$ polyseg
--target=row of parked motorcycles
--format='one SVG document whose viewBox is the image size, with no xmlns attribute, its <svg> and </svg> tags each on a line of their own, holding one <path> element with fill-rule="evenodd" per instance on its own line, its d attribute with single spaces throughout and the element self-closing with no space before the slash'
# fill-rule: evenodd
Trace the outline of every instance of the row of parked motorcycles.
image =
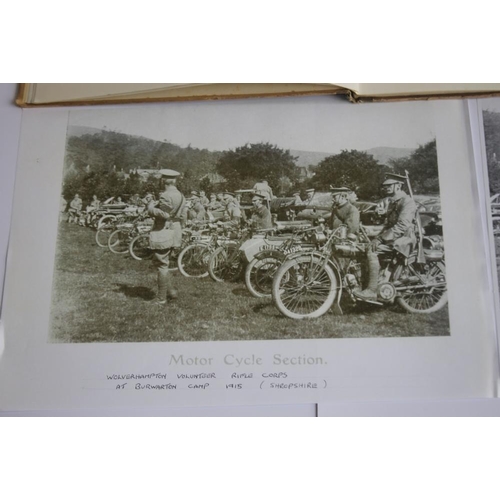
<svg viewBox="0 0 500 500">
<path fill-rule="evenodd" d="M 295 319 L 317 318 L 331 311 L 340 315 L 347 304 L 356 305 L 360 300 L 354 292 L 364 287 L 368 274 L 364 268 L 373 228 L 362 228 L 359 237 L 355 240 L 348 236 L 346 226 L 341 226 L 333 231 L 326 227 L 323 218 L 315 221 L 295 221 L 277 222 L 273 229 L 256 231 L 249 225 L 238 229 L 228 222 L 194 222 L 184 227 L 182 247 L 170 253 L 171 268 L 177 268 L 182 275 L 191 279 L 201 279 L 209 277 L 216 282 L 232 282 L 243 279 L 250 294 L 255 297 L 272 299 L 278 310 L 287 317 Z M 419 253 L 417 249 L 407 257 L 395 251 L 381 260 L 377 299 L 369 302 L 382 306 L 396 304 L 411 313 L 433 313 L 447 304 L 447 291 L 443 241 L 440 234 L 423 235 Z M 115 214 L 103 213 L 92 222 L 96 230 L 95 240 L 98 246 L 105 248 L 116 254 L 128 254 L 137 261 L 153 257 L 149 246 L 149 235 L 154 221 L 144 212 L 130 210 Z"/>
</svg>

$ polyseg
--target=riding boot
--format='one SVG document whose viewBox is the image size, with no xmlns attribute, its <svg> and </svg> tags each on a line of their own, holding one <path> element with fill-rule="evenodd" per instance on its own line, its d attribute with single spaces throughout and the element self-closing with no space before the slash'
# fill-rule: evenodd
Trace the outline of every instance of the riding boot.
<svg viewBox="0 0 500 500">
<path fill-rule="evenodd" d="M 168 269 L 164 270 L 165 269 L 158 269 L 158 293 L 155 302 L 161 305 L 166 304 L 167 300 L 167 293 L 168 289 L 169 279 Z"/>
<path fill-rule="evenodd" d="M 173 284 L 172 275 L 173 274 L 169 273 L 166 276 L 166 285 L 167 293 L 166 291 L 167 298 L 173 300 L 177 299 L 178 295 L 178 293 L 176 289 L 174 289 Z"/>
<path fill-rule="evenodd" d="M 380 264 L 377 255 L 370 251 L 367 254 L 368 285 L 364 290 L 360 291 L 355 291 L 353 292 L 356 297 L 362 300 L 377 300 L 378 280 L 380 269 Z"/>
</svg>

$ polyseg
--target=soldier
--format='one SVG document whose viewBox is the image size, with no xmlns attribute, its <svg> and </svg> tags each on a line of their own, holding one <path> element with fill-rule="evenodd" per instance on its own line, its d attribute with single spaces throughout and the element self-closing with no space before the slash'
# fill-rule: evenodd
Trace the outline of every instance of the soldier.
<svg viewBox="0 0 500 500">
<path fill-rule="evenodd" d="M 200 191 L 199 196 L 200 196 L 200 200 L 201 204 L 205 207 L 208 206 L 209 202 L 209 200 L 206 195 L 205 192 L 206 191 Z"/>
<path fill-rule="evenodd" d="M 315 193 L 315 189 L 311 188 L 306 190 L 306 194 L 307 196 L 306 200 L 301 200 L 300 196 L 295 198 L 295 204 L 296 206 L 300 206 L 303 208 L 307 208 L 307 206 L 311 204 L 313 198 Z M 293 195 L 296 196 L 297 193 Z"/>
<path fill-rule="evenodd" d="M 82 207 L 83 203 L 81 198 L 80 198 L 78 194 L 75 194 L 75 198 L 71 201 L 69 210 L 68 211 L 69 215 L 68 222 L 69 222 L 71 217 L 74 221 L 78 221 Z"/>
<path fill-rule="evenodd" d="M 271 229 L 273 226 L 271 214 L 269 209 L 264 204 L 266 200 L 265 197 L 256 194 L 252 199 L 252 203 L 254 207 L 252 213 L 251 222 L 253 227 L 258 230 L 267 229 Z"/>
<path fill-rule="evenodd" d="M 169 169 L 159 170 L 165 183 L 165 190 L 161 194 L 157 206 L 152 199 L 148 199 L 147 211 L 154 219 L 154 224 L 150 236 L 150 248 L 154 251 L 153 262 L 157 269 L 158 287 L 158 292 L 155 303 L 161 305 L 167 304 L 167 298 L 172 299 L 177 298 L 177 292 L 173 288 L 169 271 L 169 256 L 172 249 L 180 247 L 182 239 L 181 219 L 185 204 L 185 198 L 178 190 L 176 186 L 176 180 L 180 173 Z"/>
<path fill-rule="evenodd" d="M 207 209 L 212 210 L 220 210 L 224 207 L 223 206 L 217 199 L 215 194 L 211 194 L 210 196 L 210 200 L 207 206 Z"/>
<path fill-rule="evenodd" d="M 135 193 L 129 200 L 129 204 L 135 206 L 139 206 L 141 201 L 140 197 L 138 193 Z"/>
<path fill-rule="evenodd" d="M 86 220 L 87 224 L 90 224 L 93 220 L 96 214 L 100 207 L 100 202 L 97 197 L 98 196 L 94 194 L 91 203 L 86 207 L 87 215 Z"/>
<path fill-rule="evenodd" d="M 416 242 L 414 223 L 417 210 L 417 206 L 413 199 L 401 189 L 407 177 L 394 174 L 387 174 L 383 186 L 386 195 L 389 199 L 386 221 L 382 230 L 371 242 L 371 248 L 367 251 L 368 271 L 368 286 L 362 291 L 354 292 L 357 297 L 364 300 L 377 300 L 378 279 L 380 268 L 379 255 L 390 253 L 396 250 L 406 256 L 410 254 Z"/>
<path fill-rule="evenodd" d="M 330 220 L 330 227 L 333 231 L 342 225 L 346 225 L 348 229 L 348 236 L 352 239 L 356 238 L 360 228 L 360 214 L 358 208 L 351 204 L 350 200 L 352 197 L 353 191 L 345 187 L 337 188 L 330 186 L 333 202 L 333 208 Z"/>
<path fill-rule="evenodd" d="M 297 205 L 302 205 L 303 203 L 302 198 L 301 200 L 300 192 L 296 192 L 292 195 L 294 198 L 294 204 Z"/>
<path fill-rule="evenodd" d="M 267 180 L 263 179 L 261 181 L 256 183 L 253 188 L 255 194 L 262 196 L 267 203 L 268 207 L 270 202 L 274 197 L 273 194 L 272 189 L 269 185 Z"/>
<path fill-rule="evenodd" d="M 198 221 L 202 221 L 206 220 L 207 216 L 205 208 L 201 202 L 201 199 L 197 192 L 192 192 L 191 205 L 192 205 L 190 210 L 189 217 L 190 220 Z"/>
<path fill-rule="evenodd" d="M 241 223 L 241 210 L 238 206 L 234 199 L 234 194 L 227 191 L 224 195 L 225 210 L 224 217 L 227 221 L 230 221 L 232 225 L 236 227 L 240 227 Z"/>
</svg>

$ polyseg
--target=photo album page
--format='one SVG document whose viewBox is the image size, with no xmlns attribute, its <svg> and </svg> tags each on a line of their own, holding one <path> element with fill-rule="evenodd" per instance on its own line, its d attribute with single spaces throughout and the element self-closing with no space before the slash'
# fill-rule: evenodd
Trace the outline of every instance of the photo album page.
<svg viewBox="0 0 500 500">
<path fill-rule="evenodd" d="M 354 400 L 386 400 L 496 397 L 498 354 L 492 271 L 485 242 L 491 241 L 480 200 L 486 184 L 478 173 L 477 146 L 467 100 L 446 100 L 353 104 L 338 96 L 24 109 L 2 315 L 5 329 L 5 348 L 0 357 L 0 410 L 114 409 L 220 405 L 315 403 Z M 481 102 L 490 185 L 492 235 L 500 235 L 500 105 L 494 99 Z"/>
</svg>

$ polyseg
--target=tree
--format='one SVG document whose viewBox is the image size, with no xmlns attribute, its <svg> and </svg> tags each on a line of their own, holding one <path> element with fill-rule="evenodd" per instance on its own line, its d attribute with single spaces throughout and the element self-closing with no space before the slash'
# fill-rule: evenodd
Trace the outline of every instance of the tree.
<svg viewBox="0 0 500 500">
<path fill-rule="evenodd" d="M 439 188 L 438 167 L 436 145 L 436 139 L 418 147 L 410 156 L 390 161 L 395 173 L 403 175 L 408 171 L 413 192 L 417 194 L 439 194 Z"/>
<path fill-rule="evenodd" d="M 313 178 L 309 180 L 308 184 L 317 190 L 322 191 L 328 191 L 330 185 L 337 187 L 347 187 L 353 189 L 357 194 L 360 199 L 365 200 L 378 199 L 380 196 L 379 192 L 381 183 L 383 182 L 384 176 L 390 169 L 384 165 L 380 164 L 373 156 L 365 152 L 354 150 L 344 150 L 339 154 L 330 156 L 324 159 L 315 169 L 315 174 Z"/>
<path fill-rule="evenodd" d="M 247 144 L 232 150 L 224 151 L 217 162 L 216 171 L 227 180 L 225 188 L 231 190 L 252 188 L 256 182 L 265 179 L 277 194 L 282 194 L 280 187 L 289 184 L 279 180 L 286 176 L 292 184 L 298 177 L 298 170 L 295 162 L 297 158 L 291 155 L 289 151 L 281 149 L 269 143 L 258 143 L 256 144 Z"/>
</svg>

